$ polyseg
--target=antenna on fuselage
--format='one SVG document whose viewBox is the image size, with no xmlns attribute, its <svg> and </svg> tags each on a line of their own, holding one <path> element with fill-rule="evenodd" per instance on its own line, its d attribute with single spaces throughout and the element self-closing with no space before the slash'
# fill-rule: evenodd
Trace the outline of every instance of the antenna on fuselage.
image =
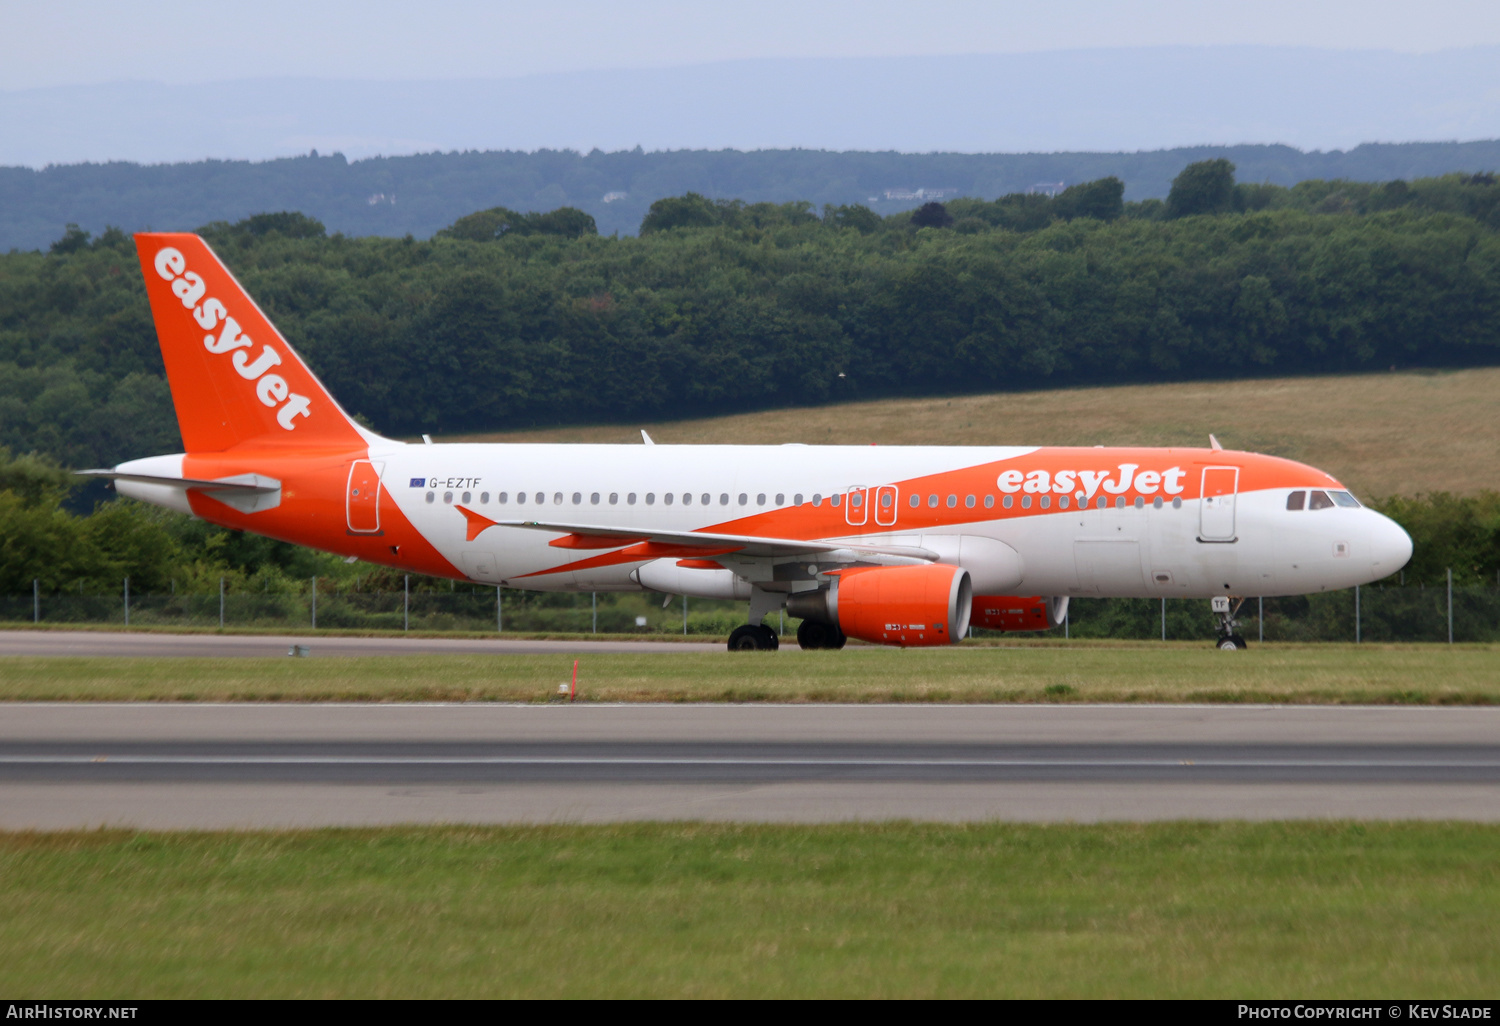
<svg viewBox="0 0 1500 1026">
<path fill-rule="evenodd" d="M 1217 451 L 1222 451 L 1223 447 L 1217 439 L 1214 434 L 1210 433 L 1209 438 L 1212 450 Z"/>
<path fill-rule="evenodd" d="M 656 444 L 649 435 L 645 429 L 641 429 L 641 434 L 644 445 L 652 446 Z"/>
</svg>

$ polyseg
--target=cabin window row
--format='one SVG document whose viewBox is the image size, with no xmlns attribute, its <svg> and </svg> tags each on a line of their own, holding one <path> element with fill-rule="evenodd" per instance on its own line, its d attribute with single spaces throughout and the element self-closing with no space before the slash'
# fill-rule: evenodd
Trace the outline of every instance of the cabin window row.
<svg viewBox="0 0 1500 1026">
<path fill-rule="evenodd" d="M 502 492 L 492 496 L 499 505 L 545 505 L 549 501 L 547 492 Z M 584 492 L 553 492 L 551 496 L 551 505 L 564 506 L 570 499 L 573 506 L 585 505 Z M 715 503 L 712 493 L 681 493 L 680 502 L 685 506 L 710 506 Z M 938 494 L 929 494 L 925 501 L 929 508 L 936 509 L 943 505 L 950 509 L 958 507 L 960 497 L 950 493 L 944 502 Z M 446 503 L 474 504 L 474 492 L 444 491 L 441 500 Z M 1347 492 L 1334 492 L 1338 505 L 1359 505 Z M 1301 509 L 1303 492 L 1294 492 L 1288 499 L 1288 509 Z M 891 491 L 882 491 L 878 500 L 882 507 L 889 509 L 894 501 Z M 606 502 L 602 492 L 588 493 L 587 504 L 597 506 Z M 1314 509 L 1323 508 L 1318 502 L 1335 503 L 1323 492 L 1314 492 Z M 764 508 L 771 500 L 766 492 L 754 495 L 754 505 Z M 669 507 L 680 500 L 675 493 L 663 493 L 661 503 Z M 862 492 L 849 494 L 850 505 L 857 508 L 863 505 Z M 1006 493 L 1001 499 L 1002 508 L 1011 509 L 1015 504 L 1015 496 Z M 1044 494 L 1039 500 L 1039 509 L 1052 509 L 1053 497 Z M 911 494 L 908 501 L 911 508 L 920 508 L 924 501 L 920 494 Z M 974 494 L 963 498 L 964 508 L 973 509 L 980 501 Z M 730 493 L 719 493 L 716 504 L 725 508 L 731 504 Z M 1056 499 L 1058 510 L 1070 509 L 1070 496 L 1061 496 Z M 607 494 L 607 504 L 613 506 L 620 505 L 621 493 L 612 492 Z M 1024 494 L 1020 499 L 1021 509 L 1032 509 L 1034 497 Z M 751 501 L 750 493 L 738 493 L 737 506 L 749 506 Z M 636 505 L 639 499 L 638 492 L 624 494 L 625 505 Z M 659 500 L 655 492 L 644 494 L 644 505 L 653 506 Z M 830 507 L 840 507 L 842 495 L 835 493 L 827 497 Z M 786 506 L 786 493 L 776 493 L 773 498 L 776 507 Z M 479 505 L 489 505 L 491 492 L 483 491 L 478 494 Z M 984 495 L 983 508 L 992 509 L 995 505 L 995 495 Z M 1127 508 L 1127 498 L 1119 495 L 1112 504 L 1118 509 Z M 813 493 L 810 505 L 821 506 L 825 497 L 820 493 Z M 1105 496 L 1096 499 L 1096 508 L 1105 509 L 1111 504 Z M 1163 509 L 1163 498 L 1158 495 L 1151 499 L 1153 509 Z M 1133 501 L 1134 509 L 1145 508 L 1145 498 L 1137 495 Z M 799 492 L 792 497 L 792 505 L 803 505 L 805 496 Z M 1170 503 L 1175 510 L 1181 508 L 1182 499 L 1175 496 Z M 437 492 L 428 491 L 425 502 L 435 503 Z M 1078 508 L 1087 508 L 1087 500 L 1079 500 Z"/>
</svg>

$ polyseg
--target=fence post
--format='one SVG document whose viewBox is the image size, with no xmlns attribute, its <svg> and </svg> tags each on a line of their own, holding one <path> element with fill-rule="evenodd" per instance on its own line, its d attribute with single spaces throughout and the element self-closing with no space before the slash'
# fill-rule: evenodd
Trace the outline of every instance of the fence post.
<svg viewBox="0 0 1500 1026">
<path fill-rule="evenodd" d="M 688 633 L 688 598 L 685 593 L 683 596 L 683 633 L 685 637 Z"/>
<path fill-rule="evenodd" d="M 503 633 L 503 613 L 501 591 L 501 586 L 497 585 L 496 590 L 497 633 Z"/>
<path fill-rule="evenodd" d="M 124 626 L 129 627 L 129 580 L 128 575 L 124 578 L 123 594 L 124 598 Z M 1450 641 L 1451 639 L 1451 628 L 1450 630 Z"/>
<path fill-rule="evenodd" d="M 1453 644 L 1453 622 L 1452 575 L 1451 568 L 1447 568 L 1446 573 L 1447 601 L 1447 639 L 1449 645 Z"/>
<path fill-rule="evenodd" d="M 1258 643 L 1264 643 L 1264 600 L 1262 595 L 1258 599 Z"/>
<path fill-rule="evenodd" d="M 39 623 L 39 581 L 34 578 L 33 585 L 33 596 L 34 600 L 33 619 L 33 623 Z"/>
<path fill-rule="evenodd" d="M 219 584 L 219 627 L 222 631 L 225 625 L 225 579 L 221 576 Z"/>
<path fill-rule="evenodd" d="M 311 615 L 311 629 L 316 629 L 317 580 L 317 576 L 315 574 L 311 580 L 311 601 L 310 605 Z"/>
<path fill-rule="evenodd" d="M 1161 640 L 1166 642 L 1166 618 L 1165 597 L 1163 596 L 1160 601 L 1161 605 L 1160 615 L 1161 627 Z"/>
<path fill-rule="evenodd" d="M 404 592 L 403 615 L 403 631 L 409 631 L 409 575 L 404 575 Z"/>
<path fill-rule="evenodd" d="M 592 616 L 592 633 L 597 635 L 597 592 L 591 592 Z"/>
</svg>

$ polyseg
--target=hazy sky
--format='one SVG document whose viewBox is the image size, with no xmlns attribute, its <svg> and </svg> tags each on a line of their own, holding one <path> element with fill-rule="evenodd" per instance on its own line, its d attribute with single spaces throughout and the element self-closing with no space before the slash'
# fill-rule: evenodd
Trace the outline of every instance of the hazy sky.
<svg viewBox="0 0 1500 1026">
<path fill-rule="evenodd" d="M 767 0 L 733 6 L 700 0 L 368 0 L 322 3 L 306 0 L 260 0 L 232 5 L 179 0 L 0 0 L 0 90 L 139 79 L 184 83 L 268 76 L 401 79 L 488 78 L 605 68 L 648 68 L 757 57 L 940 55 L 1175 44 L 1259 44 L 1417 51 L 1500 43 L 1500 3 L 1489 0 L 1201 0 L 866 0 L 862 2 Z"/>
</svg>

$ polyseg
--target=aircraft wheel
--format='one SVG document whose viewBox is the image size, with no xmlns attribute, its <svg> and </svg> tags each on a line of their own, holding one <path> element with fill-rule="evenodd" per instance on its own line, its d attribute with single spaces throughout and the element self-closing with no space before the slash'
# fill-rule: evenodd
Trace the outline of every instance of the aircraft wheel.
<svg viewBox="0 0 1500 1026">
<path fill-rule="evenodd" d="M 798 644 L 803 650 L 824 649 L 834 649 L 842 647 L 843 637 L 837 627 L 812 620 L 803 620 L 799 625 L 797 631 Z"/>
<path fill-rule="evenodd" d="M 1231 635 L 1231 639 L 1239 650 L 1248 650 L 1248 642 L 1242 635 L 1235 634 Z"/>
<path fill-rule="evenodd" d="M 1242 646 L 1242 639 L 1238 644 L 1235 638 L 1231 637 L 1223 637 L 1218 640 L 1216 644 L 1216 648 L 1221 651 L 1238 651 Z"/>
<path fill-rule="evenodd" d="M 777 650 L 778 641 L 774 631 L 761 625 L 746 624 L 735 629 L 728 638 L 728 650 L 736 651 Z"/>
</svg>

